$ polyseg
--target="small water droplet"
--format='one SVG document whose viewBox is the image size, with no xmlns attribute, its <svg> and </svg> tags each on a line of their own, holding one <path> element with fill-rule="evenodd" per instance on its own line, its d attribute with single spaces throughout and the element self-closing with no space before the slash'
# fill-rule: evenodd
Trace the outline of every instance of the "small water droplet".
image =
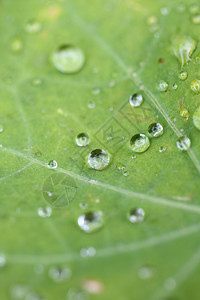
<svg viewBox="0 0 200 300">
<path fill-rule="evenodd" d="M 70 269 L 66 267 L 52 267 L 49 269 L 49 273 L 48 273 L 52 280 L 56 282 L 62 282 L 67 280 L 71 277 L 72 273 Z"/>
<path fill-rule="evenodd" d="M 189 113 L 187 109 L 188 108 L 182 108 L 180 111 L 180 115 L 186 119 L 187 121 L 189 117 Z"/>
<path fill-rule="evenodd" d="M 133 136 L 130 141 L 130 145 L 133 151 L 140 153 L 145 151 L 149 148 L 150 144 L 150 142 L 148 138 L 148 137 L 143 134 L 137 134 Z"/>
<path fill-rule="evenodd" d="M 22 40 L 18 38 L 14 38 L 11 43 L 11 49 L 12 51 L 18 53 L 16 52 L 21 52 L 23 48 L 23 44 Z"/>
<path fill-rule="evenodd" d="M 149 134 L 153 137 L 158 137 L 162 135 L 163 133 L 163 126 L 159 123 L 152 123 L 148 128 L 148 130 Z"/>
<path fill-rule="evenodd" d="M 193 122 L 195 127 L 200 130 L 200 105 L 196 110 L 193 115 Z"/>
<path fill-rule="evenodd" d="M 100 88 L 94 88 L 92 91 L 92 92 L 94 95 L 98 95 L 100 92 Z"/>
<path fill-rule="evenodd" d="M 200 15 L 196 15 L 192 17 L 192 23 L 194 24 L 198 24 L 196 25 L 200 24 Z"/>
<path fill-rule="evenodd" d="M 191 90 L 196 94 L 199 94 L 200 92 L 200 80 L 196 79 L 192 81 L 190 85 Z"/>
<path fill-rule="evenodd" d="M 79 133 L 76 138 L 76 143 L 77 145 L 83 147 L 81 146 L 85 146 L 88 145 L 90 141 L 89 137 L 87 133 Z"/>
<path fill-rule="evenodd" d="M 190 7 L 190 12 L 193 14 L 197 14 L 199 11 L 199 6 L 195 4 Z"/>
<path fill-rule="evenodd" d="M 80 251 L 80 253 L 81 257 L 85 258 L 86 257 L 92 257 L 96 255 L 96 249 L 94 247 L 90 247 L 88 248 L 82 248 Z"/>
<path fill-rule="evenodd" d="M 4 130 L 4 129 L 3 125 L 0 125 L 0 132 L 1 134 Z"/>
<path fill-rule="evenodd" d="M 176 286 L 176 281 L 172 278 L 167 278 L 164 283 L 164 288 L 167 290 L 173 290 Z"/>
<path fill-rule="evenodd" d="M 163 80 L 161 80 L 158 84 L 158 90 L 162 92 L 166 92 L 168 89 L 168 83 Z"/>
<path fill-rule="evenodd" d="M 169 14 L 170 10 L 171 9 L 167 7 L 163 7 L 162 9 L 161 7 L 161 14 L 164 16 L 168 14 Z"/>
<path fill-rule="evenodd" d="M 138 208 L 130 210 L 130 212 L 128 214 L 128 218 L 131 223 L 139 223 L 143 221 L 144 219 L 145 213 L 143 209 L 141 208 Z"/>
<path fill-rule="evenodd" d="M 167 150 L 166 149 L 164 146 L 162 146 L 159 148 L 159 152 L 163 152 Z"/>
<path fill-rule="evenodd" d="M 125 170 L 125 166 L 121 163 L 118 163 L 117 165 L 117 169 L 120 170 L 118 171 Z"/>
<path fill-rule="evenodd" d="M 79 48 L 75 46 L 69 45 L 62 45 L 53 53 L 52 57 L 52 61 L 57 70 L 63 73 L 74 73 L 80 71 L 83 66 L 85 61 L 85 57 L 82 50 Z"/>
<path fill-rule="evenodd" d="M 30 20 L 25 26 L 25 31 L 29 33 L 38 33 L 42 28 L 41 24 L 37 21 L 35 20 Z"/>
<path fill-rule="evenodd" d="M 132 158 L 135 159 L 136 157 L 136 155 L 132 155 Z"/>
<path fill-rule="evenodd" d="M 187 151 L 190 147 L 191 143 L 190 139 L 186 136 L 181 136 L 183 137 L 180 137 L 176 143 L 177 147 L 181 150 L 183 150 Z"/>
<path fill-rule="evenodd" d="M 38 208 L 38 215 L 43 218 L 50 217 L 52 213 L 52 211 L 51 207 L 47 206 L 46 207 L 42 207 Z"/>
<path fill-rule="evenodd" d="M 145 280 L 151 278 L 153 274 L 152 268 L 151 268 L 148 266 L 142 266 L 138 271 L 138 277 L 143 280 Z"/>
<path fill-rule="evenodd" d="M 109 82 L 109 87 L 114 87 L 115 85 L 115 81 L 113 80 Z"/>
<path fill-rule="evenodd" d="M 176 84 L 175 85 L 174 83 L 173 88 L 175 91 L 178 87 L 178 85 Z"/>
<path fill-rule="evenodd" d="M 93 109 L 95 108 L 95 102 L 93 101 L 88 104 L 88 108 Z"/>
<path fill-rule="evenodd" d="M 53 169 L 57 168 L 57 162 L 54 160 L 50 160 L 48 163 L 48 167 L 51 169 Z"/>
<path fill-rule="evenodd" d="M 181 64 L 181 68 L 191 60 L 191 56 L 196 48 L 197 42 L 193 38 L 186 36 L 178 35 L 172 39 L 172 50 L 174 54 L 177 58 Z"/>
<path fill-rule="evenodd" d="M 0 267 L 1 267 L 5 266 L 6 262 L 6 258 L 4 254 L 2 253 L 0 253 Z"/>
<path fill-rule="evenodd" d="M 79 205 L 82 210 L 83 208 L 83 210 L 87 208 L 88 204 L 86 203 L 80 203 Z"/>
<path fill-rule="evenodd" d="M 12 286 L 10 291 L 11 297 L 11 299 L 15 300 L 19 300 L 26 299 L 25 297 L 28 291 L 28 287 L 24 285 L 20 285 L 22 284 L 18 285 L 18 284 L 13 286 Z"/>
<path fill-rule="evenodd" d="M 96 211 L 98 212 L 88 212 L 78 217 L 78 224 L 81 230 L 85 231 L 83 232 L 91 233 L 96 231 L 100 229 L 103 225 L 103 213 L 100 211 Z"/>
<path fill-rule="evenodd" d="M 140 106 L 143 101 L 143 96 L 140 94 L 134 93 L 136 94 L 131 95 L 129 99 L 129 104 L 130 102 L 131 106 L 136 107 Z"/>
<path fill-rule="evenodd" d="M 88 162 L 90 166 L 94 169 L 99 170 L 101 170 L 107 167 L 109 163 L 109 157 L 106 151 L 105 151 L 101 149 L 96 149 L 92 151 L 91 151 L 88 157 Z"/>
<path fill-rule="evenodd" d="M 188 75 L 186 71 L 181 71 L 178 75 L 178 77 L 179 79 L 184 81 L 185 80 L 187 79 Z"/>
</svg>

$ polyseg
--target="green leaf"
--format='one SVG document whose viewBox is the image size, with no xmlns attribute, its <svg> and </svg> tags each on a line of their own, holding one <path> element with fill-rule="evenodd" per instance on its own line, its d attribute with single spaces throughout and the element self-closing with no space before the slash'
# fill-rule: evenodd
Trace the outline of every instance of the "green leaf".
<svg viewBox="0 0 200 300">
<path fill-rule="evenodd" d="M 0 214 L 1 238 L 0 253 L 0 299 L 35 299 L 36 295 L 42 299 L 148 299 L 152 300 L 169 299 L 199 299 L 200 259 L 199 238 L 200 190 L 199 186 L 200 154 L 198 108 L 200 104 L 199 87 L 199 45 L 200 27 L 198 23 L 199 7 L 192 1 L 150 1 L 110 0 L 92 1 L 0 0 L 1 53 L 0 58 L 0 132 L 1 155 L 0 192 L 1 205 Z M 102 149 L 109 154 L 109 165 L 101 170 L 92 169 L 87 160 L 90 152 L 95 149 Z M 130 145 L 131 138 L 138 134 L 147 135 L 151 147 L 144 147 L 145 152 L 135 153 Z M 89 234 L 80 228 L 80 216 L 84 214 L 95 222 Z M 153 122 L 163 126 L 163 133 L 155 137 L 147 132 Z M 91 141 L 84 147 L 76 145 L 76 136 L 81 133 L 86 133 Z M 143 102 L 137 107 L 130 105 L 129 98 L 136 94 L 141 94 L 138 100 Z M 61 68 L 62 60 L 70 56 L 77 62 L 73 67 L 73 60 Z M 139 222 L 131 223 L 129 214 L 138 214 Z M 188 73 L 183 79 L 179 74 L 181 70 Z M 58 48 L 63 57 L 53 55 Z M 77 52 L 69 54 L 68 49 Z"/>
</svg>

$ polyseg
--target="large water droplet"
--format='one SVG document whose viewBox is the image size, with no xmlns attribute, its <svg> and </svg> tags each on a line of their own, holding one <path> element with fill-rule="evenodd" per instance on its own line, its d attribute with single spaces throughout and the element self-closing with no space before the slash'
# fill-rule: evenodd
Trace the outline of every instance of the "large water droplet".
<svg viewBox="0 0 200 300">
<path fill-rule="evenodd" d="M 192 81 L 190 85 L 191 90 L 196 94 L 199 94 L 200 92 L 200 80 L 196 79 Z"/>
<path fill-rule="evenodd" d="M 200 105 L 196 110 L 193 115 L 193 122 L 195 127 L 200 130 Z"/>
<path fill-rule="evenodd" d="M 163 126 L 159 123 L 152 123 L 148 128 L 148 130 L 149 134 L 153 137 L 158 137 L 162 135 L 163 133 Z"/>
<path fill-rule="evenodd" d="M 88 145 L 90 141 L 89 137 L 87 133 L 81 133 L 77 135 L 76 140 L 77 145 L 83 147 L 81 146 L 85 146 Z"/>
<path fill-rule="evenodd" d="M 57 168 L 57 162 L 54 160 L 50 160 L 48 163 L 48 167 L 51 169 L 53 169 Z"/>
<path fill-rule="evenodd" d="M 79 48 L 75 46 L 69 45 L 64 45 L 60 47 L 53 53 L 52 58 L 53 63 L 57 70 L 58 70 L 63 73 L 74 73 L 80 71 L 83 66 L 85 61 L 85 57 L 83 51 Z"/>
<path fill-rule="evenodd" d="M 166 92 L 168 88 L 168 83 L 163 80 L 161 80 L 158 84 L 158 90 L 162 92 Z"/>
<path fill-rule="evenodd" d="M 91 152 L 88 157 L 88 162 L 90 166 L 94 169 L 99 170 L 101 170 L 107 167 L 109 163 L 109 156 L 106 151 L 105 151 L 101 149 L 96 149 L 92 151 Z"/>
<path fill-rule="evenodd" d="M 50 268 L 49 272 L 49 276 L 56 282 L 60 282 L 68 280 L 71 276 L 72 273 L 70 269 L 66 267 L 53 267 L 51 268 Z"/>
<path fill-rule="evenodd" d="M 191 144 L 191 143 L 190 139 L 186 136 L 181 136 L 183 137 L 180 137 L 176 143 L 178 148 L 181 150 L 185 150 L 185 151 L 189 149 Z"/>
<path fill-rule="evenodd" d="M 42 207 L 38 208 L 38 215 L 43 218 L 50 217 L 52 213 L 52 211 L 51 207 L 47 206 L 46 207 Z"/>
<path fill-rule="evenodd" d="M 88 212 L 78 217 L 78 224 L 81 229 L 85 232 L 90 233 L 94 232 L 101 228 L 103 225 L 103 213 L 100 211 L 96 211 L 98 212 Z"/>
<path fill-rule="evenodd" d="M 148 149 L 150 145 L 150 141 L 149 141 L 148 137 L 143 134 L 137 134 L 133 136 L 130 141 L 130 145 L 133 151 L 138 152 L 138 153 L 146 151 Z"/>
<path fill-rule="evenodd" d="M 186 80 L 188 75 L 186 71 L 181 71 L 178 75 L 178 77 L 179 79 L 184 81 L 185 80 Z"/>
<path fill-rule="evenodd" d="M 130 212 L 128 214 L 128 218 L 131 223 L 139 223 L 143 221 L 144 219 L 145 213 L 143 209 L 141 208 L 138 208 L 130 210 Z"/>
<path fill-rule="evenodd" d="M 42 28 L 41 24 L 37 21 L 35 20 L 31 20 L 26 24 L 25 29 L 25 31 L 29 33 L 35 33 L 39 32 Z"/>
<path fill-rule="evenodd" d="M 135 93 L 135 95 L 134 93 L 131 97 L 130 95 L 129 102 L 131 105 L 131 106 L 136 107 L 140 106 L 143 101 L 143 96 L 140 94 Z"/>
<path fill-rule="evenodd" d="M 181 68 L 191 60 L 191 56 L 196 48 L 197 42 L 193 38 L 186 36 L 179 35 L 175 37 L 174 37 L 172 41 L 172 48 L 173 52 L 178 59 L 181 64 Z"/>
</svg>

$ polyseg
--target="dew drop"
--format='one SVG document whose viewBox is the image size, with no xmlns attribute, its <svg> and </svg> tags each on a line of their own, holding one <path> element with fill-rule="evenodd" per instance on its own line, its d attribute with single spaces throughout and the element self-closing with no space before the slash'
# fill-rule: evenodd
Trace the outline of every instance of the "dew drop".
<svg viewBox="0 0 200 300">
<path fill-rule="evenodd" d="M 193 115 L 193 122 L 195 127 L 200 130 L 200 105 L 196 110 Z"/>
<path fill-rule="evenodd" d="M 51 207 L 47 206 L 46 207 L 42 207 L 38 208 L 38 215 L 43 218 L 50 217 L 52 213 L 52 211 Z"/>
<path fill-rule="evenodd" d="M 184 108 L 180 110 L 180 115 L 186 119 L 187 121 L 189 117 L 189 113 L 187 109 L 187 108 Z"/>
<path fill-rule="evenodd" d="M 83 208 L 83 210 L 87 208 L 88 204 L 86 203 L 80 203 L 79 205 L 82 210 Z"/>
<path fill-rule="evenodd" d="M 182 71 L 178 74 L 178 78 L 183 81 L 187 79 L 188 75 L 186 71 Z"/>
<path fill-rule="evenodd" d="M 88 212 L 78 217 L 78 224 L 81 230 L 82 230 L 87 233 L 91 233 L 96 231 L 100 229 L 103 225 L 103 213 L 100 211 L 96 211 L 98 212 Z"/>
<path fill-rule="evenodd" d="M 54 160 L 50 160 L 48 163 L 48 167 L 51 169 L 53 169 L 57 168 L 57 162 Z"/>
<path fill-rule="evenodd" d="M 83 66 L 85 61 L 85 57 L 83 51 L 79 48 L 75 46 L 69 45 L 62 45 L 53 53 L 52 57 L 52 61 L 57 70 L 63 73 L 74 73 L 80 71 Z"/>
<path fill-rule="evenodd" d="M 92 92 L 94 95 L 98 95 L 100 93 L 100 89 L 98 88 L 94 88 L 92 91 Z"/>
<path fill-rule="evenodd" d="M 0 267 L 1 267 L 5 266 L 6 262 L 6 259 L 4 254 L 2 253 L 0 253 Z"/>
<path fill-rule="evenodd" d="M 41 24 L 37 21 L 35 20 L 31 20 L 26 24 L 25 29 L 25 31 L 29 33 L 38 33 L 42 28 Z"/>
<path fill-rule="evenodd" d="M 129 99 L 129 102 L 131 106 L 136 107 L 140 106 L 143 101 L 143 96 L 140 94 L 134 93 L 136 94 L 131 95 Z"/>
<path fill-rule="evenodd" d="M 95 102 L 93 101 L 88 104 L 88 108 L 93 109 L 95 108 Z"/>
<path fill-rule="evenodd" d="M 192 17 L 192 23 L 194 24 L 198 24 L 196 25 L 200 24 L 200 15 L 196 15 Z"/>
<path fill-rule="evenodd" d="M 158 137 L 162 135 L 163 133 L 163 126 L 159 123 L 152 123 L 148 128 L 148 130 L 149 134 L 153 137 Z"/>
<path fill-rule="evenodd" d="M 164 146 L 162 146 L 159 148 L 159 152 L 163 152 L 167 150 L 166 149 Z"/>
<path fill-rule="evenodd" d="M 52 267 L 49 269 L 49 273 L 48 273 L 51 279 L 56 282 L 62 282 L 67 280 L 71 277 L 72 273 L 70 269 L 66 267 Z"/>
<path fill-rule="evenodd" d="M 162 92 L 166 92 L 168 88 L 168 83 L 163 80 L 161 80 L 158 84 L 158 90 Z"/>
<path fill-rule="evenodd" d="M 81 147 L 84 146 L 88 145 L 90 141 L 89 137 L 87 133 L 79 133 L 76 138 L 76 144 Z"/>
<path fill-rule="evenodd" d="M 161 14 L 165 16 L 165 15 L 169 14 L 170 10 L 168 7 L 165 7 L 161 8 Z"/>
<path fill-rule="evenodd" d="M 28 287 L 24 285 L 20 285 L 22 284 L 18 285 L 18 284 L 13 286 L 12 286 L 10 291 L 11 297 L 11 299 L 16 300 L 20 300 L 25 299 L 25 297 L 28 291 Z"/>
<path fill-rule="evenodd" d="M 107 167 L 109 163 L 109 156 L 106 151 L 105 151 L 101 149 L 96 149 L 91 151 L 88 157 L 88 162 L 90 166 L 94 169 L 99 170 L 101 170 Z"/>
<path fill-rule="evenodd" d="M 82 248 L 80 251 L 80 253 L 81 257 L 85 258 L 86 257 L 92 257 L 96 255 L 96 249 L 94 247 L 90 247 L 88 248 Z"/>
<path fill-rule="evenodd" d="M 148 279 L 152 277 L 153 273 L 152 269 L 148 266 L 142 266 L 138 271 L 138 277 L 143 280 L 144 280 Z"/>
<path fill-rule="evenodd" d="M 0 126 L 0 132 L 1 134 L 4 130 L 4 128 L 1 124 Z"/>
<path fill-rule="evenodd" d="M 199 11 L 199 6 L 195 4 L 190 7 L 190 12 L 193 14 L 197 14 Z"/>
<path fill-rule="evenodd" d="M 191 60 L 191 56 L 196 48 L 197 42 L 193 38 L 186 36 L 179 35 L 175 37 L 174 37 L 172 41 L 172 49 L 174 54 L 178 59 L 181 64 L 181 68 Z"/>
<path fill-rule="evenodd" d="M 178 87 L 178 85 L 176 84 L 175 85 L 174 83 L 173 88 L 175 91 Z"/>
<path fill-rule="evenodd" d="M 200 92 L 200 80 L 196 79 L 192 81 L 190 85 L 191 90 L 196 94 L 199 94 Z"/>
<path fill-rule="evenodd" d="M 191 143 L 190 139 L 186 136 L 181 136 L 183 137 L 180 137 L 176 143 L 177 147 L 181 150 L 187 151 L 190 147 Z"/>
<path fill-rule="evenodd" d="M 137 134 L 133 136 L 130 141 L 130 145 L 133 151 L 138 152 L 138 153 L 146 151 L 148 149 L 150 145 L 150 141 L 149 141 L 148 137 L 143 134 Z"/>
<path fill-rule="evenodd" d="M 14 38 L 11 43 L 11 49 L 12 51 L 18 53 L 16 52 L 21 52 L 23 48 L 23 44 L 22 40 L 18 38 Z"/>
<path fill-rule="evenodd" d="M 130 210 L 130 212 L 128 214 L 128 218 L 131 223 L 139 223 L 143 221 L 144 219 L 145 213 L 143 209 L 141 208 L 138 208 Z"/>
<path fill-rule="evenodd" d="M 171 290 L 175 289 L 176 285 L 176 281 L 172 278 L 167 278 L 164 283 L 164 288 L 167 290 L 171 291 Z"/>
</svg>

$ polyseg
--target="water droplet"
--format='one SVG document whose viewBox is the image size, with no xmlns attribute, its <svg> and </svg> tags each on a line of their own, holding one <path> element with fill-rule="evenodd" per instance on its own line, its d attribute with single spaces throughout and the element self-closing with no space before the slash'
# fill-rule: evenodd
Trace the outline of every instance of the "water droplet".
<svg viewBox="0 0 200 300">
<path fill-rule="evenodd" d="M 100 211 L 96 211 L 98 212 L 88 212 L 78 217 L 78 224 L 81 229 L 85 232 L 90 233 L 94 232 L 101 228 L 103 225 L 103 213 Z"/>
<path fill-rule="evenodd" d="M 1 134 L 4 130 L 4 128 L 1 124 L 0 126 L 0 132 Z"/>
<path fill-rule="evenodd" d="M 98 95 L 100 93 L 100 89 L 98 88 L 94 88 L 92 91 L 92 92 L 94 95 Z"/>
<path fill-rule="evenodd" d="M 187 109 L 187 108 L 184 108 L 180 110 L 180 115 L 186 119 L 187 121 L 189 117 L 189 113 Z"/>
<path fill-rule="evenodd" d="M 168 290 L 173 290 L 176 286 L 176 281 L 172 278 L 167 278 L 164 283 L 164 288 Z"/>
<path fill-rule="evenodd" d="M 123 173 L 123 174 L 126 178 L 129 174 L 129 173 L 126 169 Z"/>
<path fill-rule="evenodd" d="M 88 162 L 90 166 L 94 169 L 99 170 L 101 170 L 107 167 L 109 163 L 109 157 L 106 151 L 105 151 L 101 149 L 96 149 L 92 151 L 91 151 L 88 157 Z"/>
<path fill-rule="evenodd" d="M 178 85 L 176 84 L 175 85 L 174 83 L 173 88 L 175 91 L 178 87 Z"/>
<path fill-rule="evenodd" d="M 64 45 L 60 47 L 53 53 L 52 57 L 52 61 L 57 70 L 63 73 L 74 73 L 80 71 L 83 66 L 85 61 L 85 57 L 84 54 L 81 49 L 75 46 L 69 45 Z"/>
<path fill-rule="evenodd" d="M 148 279 L 152 277 L 153 273 L 152 269 L 148 266 L 142 266 L 138 271 L 138 276 L 139 278 L 144 280 Z"/>
<path fill-rule="evenodd" d="M 6 263 L 6 259 L 4 254 L 2 253 L 0 253 L 0 267 L 3 267 Z"/>
<path fill-rule="evenodd" d="M 193 14 L 197 14 L 199 11 L 199 6 L 195 4 L 190 7 L 190 12 Z"/>
<path fill-rule="evenodd" d="M 51 267 L 48 274 L 49 274 L 49 275 L 53 281 L 58 282 L 62 282 L 68 280 L 70 278 L 72 273 L 70 269 L 66 267 Z"/>
<path fill-rule="evenodd" d="M 125 170 L 125 166 L 121 163 L 118 163 L 117 165 L 117 169 L 120 170 L 118 171 Z"/>
<path fill-rule="evenodd" d="M 113 80 L 109 82 L 109 87 L 114 87 L 115 85 L 115 81 Z"/>
<path fill-rule="evenodd" d="M 79 205 L 82 210 L 83 208 L 83 210 L 87 208 L 88 204 L 86 203 L 80 203 Z"/>
<path fill-rule="evenodd" d="M 57 168 L 57 162 L 54 160 L 50 160 L 48 163 L 48 167 L 51 169 L 53 169 Z"/>
<path fill-rule="evenodd" d="M 135 95 L 134 93 L 131 97 L 130 95 L 129 102 L 131 105 L 131 106 L 136 107 L 140 106 L 143 101 L 143 96 L 140 94 L 135 93 Z"/>
<path fill-rule="evenodd" d="M 188 75 L 186 71 L 181 71 L 178 75 L 178 77 L 179 79 L 184 81 L 185 80 L 186 80 Z"/>
<path fill-rule="evenodd" d="M 65 299 L 70 300 L 89 300 L 89 297 L 87 292 L 80 289 L 70 288 L 70 289 L 67 294 L 67 298 Z"/>
<path fill-rule="evenodd" d="M 169 14 L 170 10 L 171 9 L 167 7 L 163 7 L 162 9 L 161 7 L 161 14 L 165 16 L 165 15 Z"/>
<path fill-rule="evenodd" d="M 148 137 L 143 134 L 137 134 L 135 135 L 131 138 L 130 143 L 132 150 L 139 153 L 142 152 L 146 151 L 149 147 L 150 146 L 150 142 L 148 138 Z"/>
<path fill-rule="evenodd" d="M 44 298 L 43 298 L 39 295 L 34 293 L 30 293 L 26 295 L 25 300 L 44 300 Z"/>
<path fill-rule="evenodd" d="M 38 208 L 38 215 L 43 218 L 50 217 L 52 213 L 52 211 L 51 207 L 47 206 L 46 207 L 42 207 Z"/>
<path fill-rule="evenodd" d="M 167 150 L 166 149 L 164 146 L 162 146 L 159 148 L 159 152 L 163 152 Z"/>
<path fill-rule="evenodd" d="M 88 145 L 90 141 L 89 137 L 87 133 L 81 133 L 77 135 L 76 139 L 76 143 L 77 145 L 83 147 L 81 146 L 85 146 Z"/>
<path fill-rule="evenodd" d="M 196 15 L 192 17 L 192 23 L 197 24 L 197 25 L 200 24 L 200 15 Z"/>
<path fill-rule="evenodd" d="M 190 139 L 186 136 L 181 136 L 183 137 L 180 137 L 176 143 L 177 147 L 181 150 L 185 150 L 185 151 L 189 149 L 191 144 L 191 143 Z"/>
<path fill-rule="evenodd" d="M 163 133 L 163 126 L 159 123 L 152 123 L 148 128 L 148 130 L 149 134 L 153 137 L 158 137 L 162 135 Z"/>
<path fill-rule="evenodd" d="M 195 127 L 200 130 L 200 105 L 196 110 L 193 115 L 193 122 Z"/>
<path fill-rule="evenodd" d="M 25 31 L 29 33 L 38 33 L 42 28 L 41 24 L 37 21 L 35 20 L 31 20 L 26 24 L 25 29 Z"/>
<path fill-rule="evenodd" d="M 197 42 L 193 39 L 191 37 L 179 35 L 175 37 L 174 37 L 172 41 L 172 49 L 174 54 L 177 58 L 181 64 L 181 68 L 191 60 L 191 56 L 196 48 Z"/>
<path fill-rule="evenodd" d="M 196 94 L 199 94 L 200 92 L 200 80 L 196 79 L 192 81 L 190 85 L 191 90 Z"/>
<path fill-rule="evenodd" d="M 85 258 L 86 257 L 92 257 L 96 255 L 96 249 L 93 247 L 88 247 L 90 248 L 85 248 L 81 249 L 80 253 L 81 257 Z"/>
<path fill-rule="evenodd" d="M 25 299 L 25 297 L 28 291 L 28 287 L 24 285 L 17 285 L 19 284 L 12 286 L 10 291 L 11 297 L 11 299 L 16 300 L 20 300 Z"/>
<path fill-rule="evenodd" d="M 141 208 L 138 208 L 130 210 L 130 212 L 128 214 L 128 218 L 131 223 L 139 223 L 143 221 L 144 219 L 145 213 L 143 209 Z"/>
<path fill-rule="evenodd" d="M 168 83 L 163 80 L 161 80 L 158 85 L 158 90 L 162 92 L 166 92 L 168 88 Z"/>
<path fill-rule="evenodd" d="M 93 109 L 95 108 L 95 102 L 93 101 L 88 104 L 88 108 Z"/>
<path fill-rule="evenodd" d="M 22 51 L 23 47 L 23 43 L 21 39 L 17 38 L 14 38 L 11 43 L 11 47 L 12 51 L 17 53 L 18 52 Z"/>
</svg>

